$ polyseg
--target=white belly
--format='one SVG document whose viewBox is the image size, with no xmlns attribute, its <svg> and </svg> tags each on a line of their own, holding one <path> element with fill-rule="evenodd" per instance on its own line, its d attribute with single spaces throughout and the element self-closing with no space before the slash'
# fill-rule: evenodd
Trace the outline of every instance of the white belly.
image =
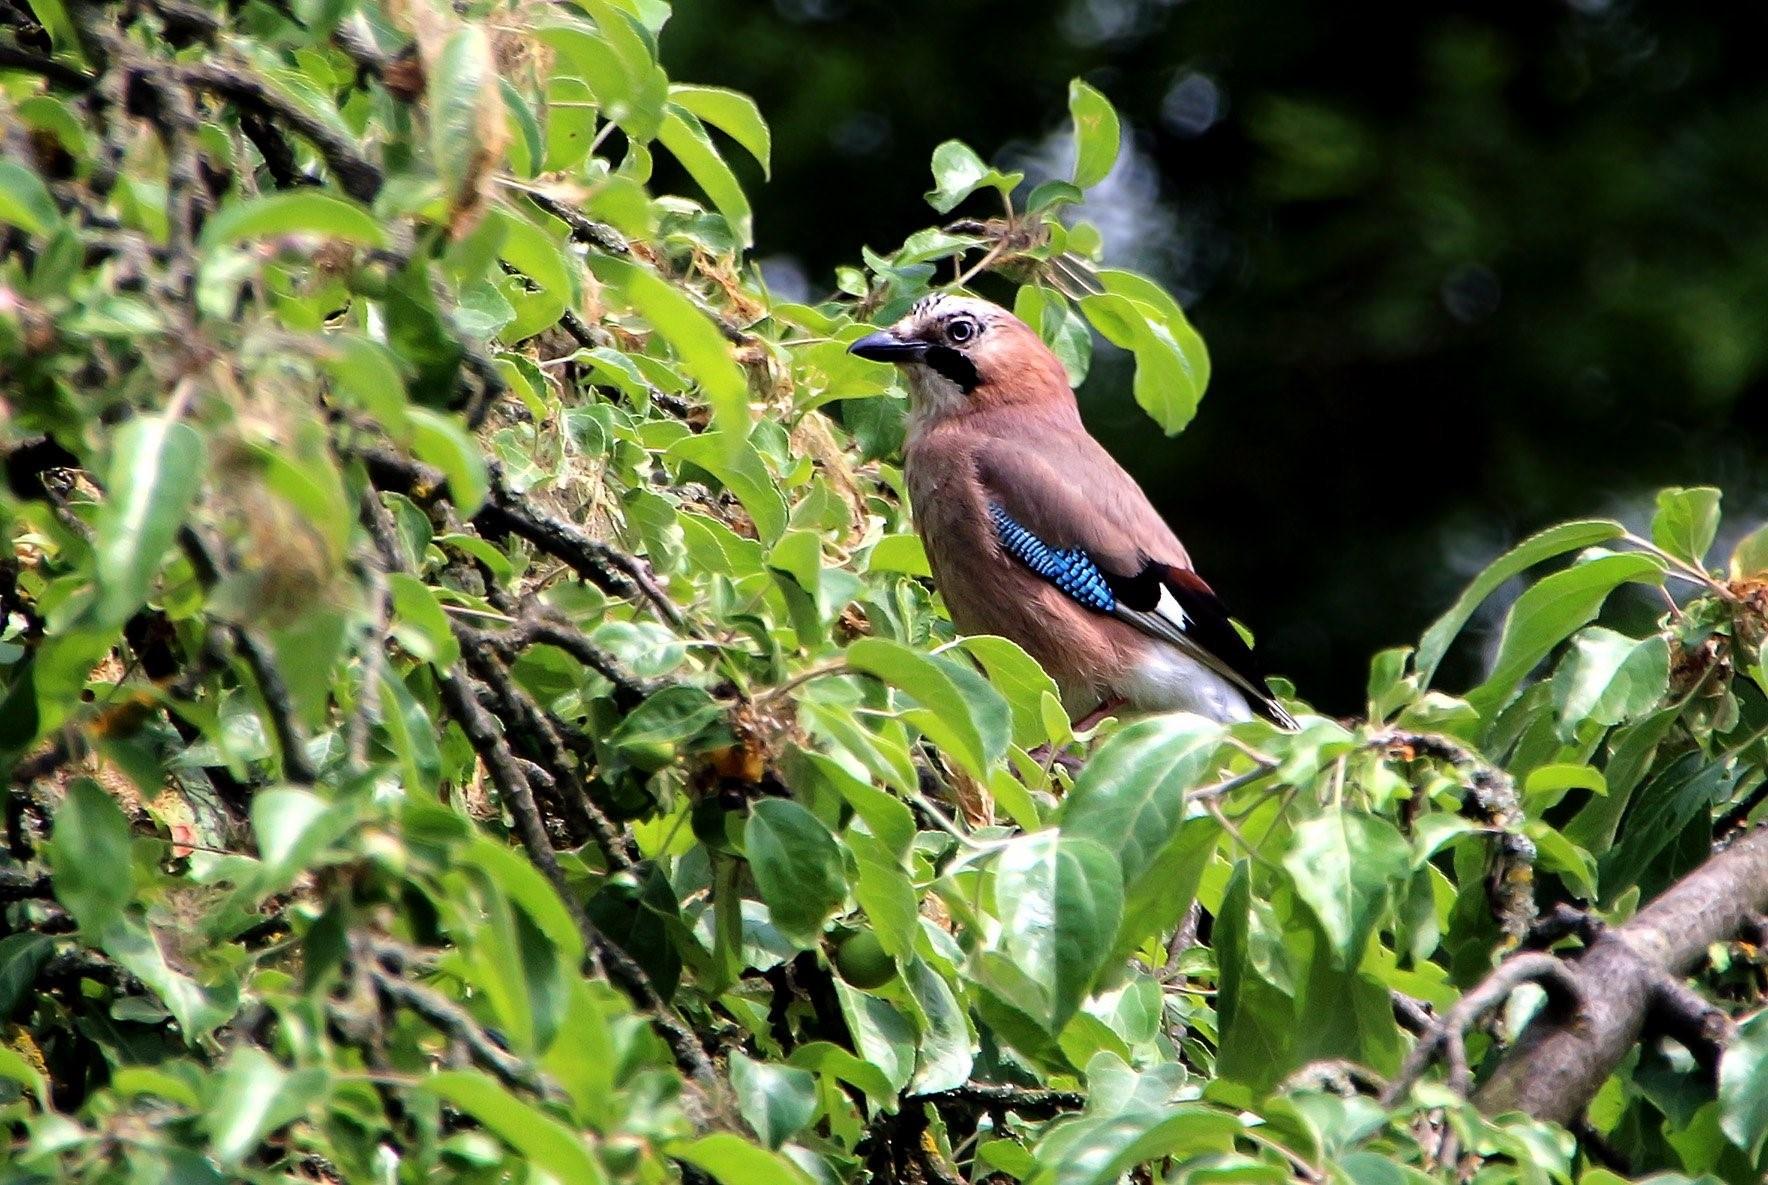
<svg viewBox="0 0 1768 1185">
<path fill-rule="evenodd" d="M 1147 657 L 1124 676 L 1116 692 L 1136 708 L 1145 711 L 1188 711 L 1225 724 L 1252 719 L 1254 715 L 1245 696 L 1236 686 L 1201 663 L 1168 645 L 1148 647 Z"/>
</svg>

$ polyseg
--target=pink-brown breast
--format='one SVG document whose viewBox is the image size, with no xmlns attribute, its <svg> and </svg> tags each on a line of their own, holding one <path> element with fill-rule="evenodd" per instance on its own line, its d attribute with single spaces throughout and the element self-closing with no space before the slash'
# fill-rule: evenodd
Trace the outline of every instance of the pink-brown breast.
<svg viewBox="0 0 1768 1185">
<path fill-rule="evenodd" d="M 1044 667 L 1061 689 L 1065 707 L 1073 714 L 1084 713 L 1112 693 L 1150 641 L 1131 626 L 1086 610 L 1002 552 L 991 526 L 983 490 L 976 473 L 975 438 L 952 425 L 938 424 L 912 434 L 905 455 L 905 469 L 916 525 L 927 552 L 935 582 L 960 633 L 997 634 L 1016 642 Z"/>
</svg>

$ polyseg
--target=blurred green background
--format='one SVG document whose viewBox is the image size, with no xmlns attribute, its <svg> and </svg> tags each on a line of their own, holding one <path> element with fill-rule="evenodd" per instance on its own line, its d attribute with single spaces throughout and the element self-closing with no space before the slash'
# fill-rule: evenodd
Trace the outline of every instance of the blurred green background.
<svg viewBox="0 0 1768 1185">
<path fill-rule="evenodd" d="M 1643 526 L 1656 486 L 1713 483 L 1727 491 L 1728 540 L 1762 517 L 1768 294 L 1768 6 L 1559 2 L 1330 4 L 1300 0 L 1065 0 L 1007 3 L 918 0 L 683 0 L 663 42 L 671 73 L 751 92 L 773 124 L 775 177 L 756 193 L 758 243 L 770 282 L 791 296 L 823 296 L 862 242 L 886 250 L 932 218 L 922 199 L 932 147 L 953 136 L 1035 175 L 1064 168 L 1066 81 L 1082 74 L 1119 105 L 1133 149 L 1082 211 L 1104 228 L 1111 262 L 1150 271 L 1178 293 L 1211 346 L 1215 376 L 1196 423 L 1177 440 L 1163 439 L 1130 400 L 1126 362 L 1104 347 L 1081 397 L 1088 423 L 1138 477 L 1190 547 L 1199 569 L 1257 633 L 1269 663 L 1327 711 L 1357 712 L 1370 653 L 1413 640 L 1474 572 L 1509 542 L 1556 519 L 1603 513 Z M 1446 685 L 1470 675 L 1471 651 Z"/>
</svg>

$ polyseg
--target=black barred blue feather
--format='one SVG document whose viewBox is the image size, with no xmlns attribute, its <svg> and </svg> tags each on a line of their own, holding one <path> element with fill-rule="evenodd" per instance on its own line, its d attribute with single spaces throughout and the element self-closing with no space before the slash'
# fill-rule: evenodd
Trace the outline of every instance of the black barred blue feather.
<svg viewBox="0 0 1768 1185">
<path fill-rule="evenodd" d="M 998 540 L 1007 553 L 1081 605 L 1098 612 L 1111 613 L 1116 609 L 1117 599 L 1106 576 L 1085 552 L 1075 548 L 1052 549 L 1028 529 L 1013 519 L 999 503 L 990 503 L 989 512 Z"/>
<path fill-rule="evenodd" d="M 1207 584 L 1187 569 L 1148 560 L 1132 575 L 1102 570 L 1090 555 L 1080 548 L 1054 548 L 1015 519 L 1000 503 L 990 502 L 987 509 L 997 538 L 1007 554 L 1085 608 L 1118 617 L 1152 636 L 1169 641 L 1246 690 L 1254 710 L 1286 728 L 1297 727 L 1292 717 L 1270 694 L 1252 650 L 1233 625 L 1225 608 Z"/>
</svg>

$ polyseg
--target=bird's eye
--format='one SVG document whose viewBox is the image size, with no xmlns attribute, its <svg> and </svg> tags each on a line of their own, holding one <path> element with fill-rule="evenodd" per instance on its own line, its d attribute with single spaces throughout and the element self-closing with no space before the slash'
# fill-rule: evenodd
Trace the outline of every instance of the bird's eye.
<svg viewBox="0 0 1768 1185">
<path fill-rule="evenodd" d="M 960 317 L 951 321 L 947 327 L 947 335 L 952 344 L 963 344 L 973 339 L 979 331 L 976 323 L 969 319 Z"/>
</svg>

